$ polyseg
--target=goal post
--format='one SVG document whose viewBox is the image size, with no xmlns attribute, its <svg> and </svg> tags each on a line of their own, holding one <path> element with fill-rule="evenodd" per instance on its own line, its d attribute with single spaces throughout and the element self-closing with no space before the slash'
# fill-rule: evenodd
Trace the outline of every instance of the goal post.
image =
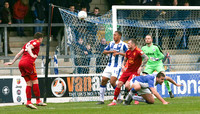
<svg viewBox="0 0 200 114">
<path fill-rule="evenodd" d="M 66 32 L 67 45 L 71 48 L 70 53 L 71 58 L 73 67 L 75 68 L 73 73 L 77 74 L 86 73 L 97 73 L 98 67 L 107 65 L 107 59 L 101 60 L 97 58 L 103 55 L 99 48 L 102 39 L 106 39 L 107 44 L 112 40 L 114 31 L 119 30 L 122 32 L 122 40 L 126 42 L 131 38 L 135 38 L 138 43 L 138 47 L 141 48 L 145 44 L 144 37 L 148 34 L 152 35 L 154 42 L 160 46 L 163 50 L 164 54 L 169 53 L 170 55 L 170 61 L 164 63 L 171 68 L 167 71 L 197 71 L 197 59 L 198 61 L 200 51 L 199 46 L 200 38 L 199 40 L 200 20 L 200 7 L 192 6 L 140 6 L 113 6 L 112 10 L 101 16 L 97 17 L 88 14 L 88 17 L 84 20 L 80 20 L 77 16 L 77 12 L 73 13 L 65 9 L 59 8 L 61 15 L 65 24 Z M 77 45 L 77 43 L 79 38 L 83 38 L 83 46 L 91 45 L 92 53 L 89 57 L 91 62 L 83 62 L 87 58 L 80 58 L 82 57 L 87 57 L 76 53 L 81 51 Z M 101 72 L 102 74 L 103 69 L 102 67 Z"/>
<path fill-rule="evenodd" d="M 123 36 L 123 41 L 126 41 L 131 38 L 136 38 L 138 42 L 138 47 L 141 48 L 145 44 L 143 39 L 146 34 L 152 34 L 158 44 L 162 42 L 163 49 L 164 53 L 169 52 L 171 60 L 171 64 L 166 63 L 171 66 L 170 71 L 178 71 L 179 73 L 175 72 L 171 72 L 166 74 L 173 74 L 173 78 L 177 80 L 177 82 L 184 83 L 188 88 L 179 89 L 176 92 L 177 96 L 179 94 L 184 97 L 186 93 L 190 94 L 192 90 L 188 90 L 191 86 L 196 85 L 191 89 L 194 89 L 194 94 L 196 95 L 199 82 L 199 72 L 195 73 L 186 73 L 192 71 L 199 71 L 200 64 L 196 62 L 200 56 L 199 42 L 200 42 L 199 36 L 200 24 L 200 7 L 191 7 L 181 6 L 177 7 L 157 6 L 113 6 L 112 11 L 109 11 L 105 14 L 99 17 L 97 17 L 90 15 L 84 20 L 80 20 L 77 16 L 77 12 L 73 13 L 67 10 L 60 8 L 59 9 L 65 25 L 65 29 L 67 40 L 64 45 L 70 46 L 70 64 L 73 71 L 73 76 L 69 75 L 70 78 L 66 79 L 66 75 L 62 76 L 57 75 L 54 77 L 61 77 L 67 82 L 72 79 L 70 87 L 73 89 L 69 92 L 72 98 L 79 97 L 92 97 L 95 95 L 97 97 L 91 100 L 98 100 L 99 91 L 99 87 L 101 79 L 101 75 L 106 65 L 108 60 L 107 55 L 103 56 L 102 51 L 99 47 L 102 39 L 106 39 L 107 44 L 112 40 L 113 36 L 113 31 L 119 30 L 122 31 Z M 89 43 L 92 54 L 86 55 L 79 54 L 85 51 L 80 49 L 80 48 L 77 44 L 79 38 L 83 38 L 85 48 Z M 114 89 L 108 86 L 110 91 L 105 94 L 108 96 L 113 95 Z M 55 92 L 62 91 L 59 85 L 55 87 Z M 183 49 L 183 45 L 186 46 L 187 41 L 188 39 L 188 47 Z M 181 43 L 180 50 L 177 45 L 181 42 L 185 43 Z M 164 92 L 163 95 L 168 96 L 167 92 Z M 49 47 L 47 44 L 47 53 Z M 173 87 L 175 91 L 178 88 Z M 185 73 L 179 72 L 180 71 L 185 71 Z M 185 77 L 183 80 L 181 75 Z M 60 78 L 56 81 L 60 82 Z M 47 66 L 46 71 L 49 70 Z M 80 101 L 84 100 L 84 98 L 81 100 L 77 100 Z M 96 69 L 100 69 L 99 71 Z M 84 86 L 86 89 L 84 90 Z M 50 35 L 50 28 L 49 33 Z M 47 57 L 48 59 L 48 52 Z"/>
<path fill-rule="evenodd" d="M 123 40 L 127 41 L 128 39 L 133 38 L 137 39 L 138 43 L 138 47 L 142 47 L 145 44 L 144 39 L 147 34 L 152 35 L 154 42 L 152 43 L 158 44 L 163 50 L 164 54 L 169 53 L 172 60 L 164 65 L 172 66 L 171 67 L 170 71 L 195 71 L 197 67 L 196 63 L 200 52 L 199 47 L 200 38 L 199 40 L 200 28 L 200 7 L 196 6 L 127 6 L 113 5 L 112 8 L 112 15 L 113 32 L 117 30 L 121 31 L 123 36 Z"/>
<path fill-rule="evenodd" d="M 196 6 L 130 6 L 124 5 L 126 6 L 118 5 L 114 5 L 112 6 L 112 10 L 113 18 L 112 16 L 113 30 L 113 34 L 117 29 L 117 25 L 119 24 L 118 19 L 118 14 L 117 16 L 118 11 L 123 10 L 132 10 L 134 13 L 134 11 L 138 11 L 138 13 L 140 13 L 139 10 L 142 11 L 151 11 L 149 10 L 153 11 L 157 10 L 157 11 L 161 10 L 162 11 L 170 11 L 168 10 L 175 11 L 199 11 L 200 9 L 200 7 Z M 158 33 L 158 29 L 161 28 L 160 25 L 156 25 L 153 27 L 152 25 L 152 28 L 155 28 L 156 34 L 156 42 L 158 45 L 158 39 L 159 35 Z M 177 27 L 173 26 L 166 28 L 168 29 L 172 29 L 174 28 L 178 29 L 182 29 L 187 28 L 188 25 L 184 25 L 182 26 Z M 172 21 L 167 19 L 166 20 L 163 18 L 162 17 L 162 21 Z M 195 27 L 200 28 L 197 24 L 197 27 L 194 23 L 193 27 Z M 179 19 L 181 20 L 176 19 L 177 21 L 184 20 L 186 19 Z M 141 18 L 138 20 L 142 21 L 145 20 Z M 149 19 L 149 20 L 154 21 L 156 20 Z M 200 16 L 198 15 L 200 14 L 196 15 L 196 16 Z M 189 20 L 191 19 L 187 19 L 185 20 Z M 161 20 L 157 20 L 155 21 L 159 21 Z M 144 19 L 147 20 L 148 22 L 148 19 Z M 185 24 L 190 24 L 188 23 L 187 23 Z M 150 28 L 148 27 L 147 27 L 145 28 Z M 198 18 L 197 20 L 199 20 Z M 134 26 L 133 24 L 132 26 Z M 191 29 L 191 26 L 190 27 Z"/>
</svg>

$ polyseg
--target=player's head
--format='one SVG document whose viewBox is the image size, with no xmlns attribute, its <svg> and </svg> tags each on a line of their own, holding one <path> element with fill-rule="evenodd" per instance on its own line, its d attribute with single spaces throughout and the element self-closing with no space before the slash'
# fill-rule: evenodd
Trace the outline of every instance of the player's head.
<svg viewBox="0 0 200 114">
<path fill-rule="evenodd" d="M 128 49 L 133 49 L 137 46 L 137 42 L 136 39 L 133 38 L 129 40 L 128 43 Z"/>
<path fill-rule="evenodd" d="M 146 44 L 150 44 L 154 41 L 153 40 L 151 35 L 147 35 L 145 38 L 145 42 Z"/>
<path fill-rule="evenodd" d="M 40 43 L 43 41 L 43 34 L 40 32 L 36 32 L 34 35 L 34 39 L 38 39 Z"/>
<path fill-rule="evenodd" d="M 114 36 L 114 40 L 115 42 L 119 42 L 121 39 L 122 33 L 119 31 L 115 31 Z"/>
<path fill-rule="evenodd" d="M 156 83 L 161 85 L 164 81 L 165 77 L 165 73 L 161 71 L 161 72 L 158 73 L 156 77 Z"/>
</svg>

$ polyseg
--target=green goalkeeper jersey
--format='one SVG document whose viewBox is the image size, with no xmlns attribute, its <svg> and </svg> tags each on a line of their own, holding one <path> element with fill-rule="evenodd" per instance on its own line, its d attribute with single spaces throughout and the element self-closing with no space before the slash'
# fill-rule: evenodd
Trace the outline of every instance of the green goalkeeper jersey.
<svg viewBox="0 0 200 114">
<path fill-rule="evenodd" d="M 157 66 L 160 65 L 158 66 L 162 65 L 163 66 L 162 60 L 164 57 L 164 56 L 160 48 L 160 47 L 157 46 L 153 44 L 149 47 L 148 45 L 142 47 L 142 51 L 150 58 L 149 59 L 146 65 L 149 66 Z M 150 59 L 151 58 L 155 59 L 154 60 Z"/>
</svg>

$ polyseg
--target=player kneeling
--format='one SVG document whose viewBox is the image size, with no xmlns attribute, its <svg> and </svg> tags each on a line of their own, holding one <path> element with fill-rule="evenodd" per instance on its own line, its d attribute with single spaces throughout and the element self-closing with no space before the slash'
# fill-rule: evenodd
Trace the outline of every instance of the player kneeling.
<svg viewBox="0 0 200 114">
<path fill-rule="evenodd" d="M 144 76 L 138 76 L 133 78 L 130 83 L 130 87 L 132 88 L 125 100 L 125 105 L 130 105 L 132 99 L 135 100 L 142 102 L 145 102 L 149 104 L 154 104 L 154 98 L 152 94 L 153 93 L 158 100 L 159 100 L 164 104 L 169 104 L 169 102 L 165 101 L 160 95 L 157 91 L 155 87 L 158 84 L 162 85 L 161 84 L 165 81 L 163 80 L 167 80 L 178 87 L 183 86 L 180 84 L 178 84 L 173 80 L 169 77 L 164 75 L 166 74 L 162 73 L 164 72 L 160 72 L 156 75 L 157 74 L 153 74 Z M 141 95 L 142 96 L 132 96 L 136 93 L 137 93 Z"/>
</svg>

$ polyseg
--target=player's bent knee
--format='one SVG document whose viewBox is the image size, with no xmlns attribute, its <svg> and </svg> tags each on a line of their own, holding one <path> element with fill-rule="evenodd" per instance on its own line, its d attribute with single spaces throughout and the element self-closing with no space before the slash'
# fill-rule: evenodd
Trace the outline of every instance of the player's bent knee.
<svg viewBox="0 0 200 114">
<path fill-rule="evenodd" d="M 150 101 L 146 101 L 147 104 L 154 104 L 154 102 Z"/>
<path fill-rule="evenodd" d="M 27 86 L 32 86 L 32 81 L 30 80 L 26 82 Z"/>
<path fill-rule="evenodd" d="M 32 81 L 33 83 L 34 84 L 38 84 L 38 79 Z"/>
<path fill-rule="evenodd" d="M 107 83 L 107 81 L 103 81 L 102 79 L 101 85 L 106 85 Z"/>
<path fill-rule="evenodd" d="M 130 83 L 126 83 L 125 86 L 125 88 L 129 90 L 130 88 Z"/>
<path fill-rule="evenodd" d="M 106 85 L 109 79 L 104 77 L 103 76 L 101 83 L 101 85 Z"/>
<path fill-rule="evenodd" d="M 155 100 L 153 99 L 149 99 L 145 101 L 147 102 L 145 103 L 150 104 L 154 104 Z"/>
<path fill-rule="evenodd" d="M 116 82 L 112 81 L 110 81 L 110 83 L 114 88 L 116 86 Z"/>
<path fill-rule="evenodd" d="M 123 83 L 122 81 L 119 81 L 117 85 L 117 87 L 122 87 Z"/>
</svg>

